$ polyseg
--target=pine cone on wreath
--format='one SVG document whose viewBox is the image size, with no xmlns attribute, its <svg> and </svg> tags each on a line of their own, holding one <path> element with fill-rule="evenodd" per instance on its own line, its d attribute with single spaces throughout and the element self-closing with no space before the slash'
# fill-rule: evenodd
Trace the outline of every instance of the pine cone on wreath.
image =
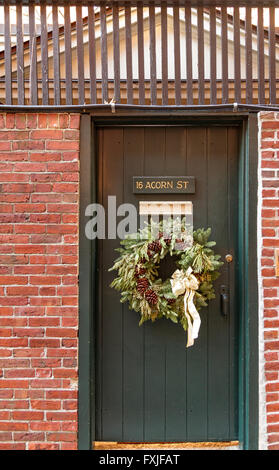
<svg viewBox="0 0 279 470">
<path fill-rule="evenodd" d="M 145 268 L 141 266 L 136 265 L 135 270 L 135 277 L 138 278 L 146 273 L 146 268 Z"/>
<path fill-rule="evenodd" d="M 172 298 L 168 299 L 167 298 L 167 302 L 169 305 L 173 305 L 175 303 L 176 299 Z"/>
<path fill-rule="evenodd" d="M 145 297 L 147 301 L 150 305 L 156 305 L 158 301 L 158 297 L 156 293 L 151 289 L 148 289 L 145 293 Z"/>
<path fill-rule="evenodd" d="M 171 241 L 171 238 L 170 237 L 166 237 L 165 239 L 164 237 L 164 240 L 166 244 L 166 245 L 170 245 Z"/>
<path fill-rule="evenodd" d="M 141 278 L 137 280 L 137 286 L 136 288 L 139 293 L 143 295 L 145 291 L 149 288 L 149 282 L 147 278 Z"/>
<path fill-rule="evenodd" d="M 156 253 L 159 253 L 160 252 L 162 247 L 161 243 L 157 240 L 154 241 L 149 243 L 148 246 L 148 250 L 152 251 Z"/>
</svg>

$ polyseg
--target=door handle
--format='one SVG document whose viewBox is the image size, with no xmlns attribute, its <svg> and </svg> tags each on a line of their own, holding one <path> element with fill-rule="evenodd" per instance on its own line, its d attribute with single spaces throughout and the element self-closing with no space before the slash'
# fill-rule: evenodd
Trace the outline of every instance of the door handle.
<svg viewBox="0 0 279 470">
<path fill-rule="evenodd" d="M 226 285 L 222 285 L 220 288 L 220 300 L 221 314 L 226 317 L 229 315 L 229 295 L 228 288 Z"/>
</svg>

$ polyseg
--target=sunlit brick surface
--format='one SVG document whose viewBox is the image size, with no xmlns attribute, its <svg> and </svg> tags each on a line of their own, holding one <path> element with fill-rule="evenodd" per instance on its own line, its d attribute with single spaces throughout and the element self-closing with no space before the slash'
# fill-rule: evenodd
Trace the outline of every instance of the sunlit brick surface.
<svg viewBox="0 0 279 470">
<path fill-rule="evenodd" d="M 0 449 L 76 449 L 77 429 L 77 350 L 78 306 L 78 210 L 79 188 L 79 114 L 0 114 L 0 313 Z"/>
</svg>

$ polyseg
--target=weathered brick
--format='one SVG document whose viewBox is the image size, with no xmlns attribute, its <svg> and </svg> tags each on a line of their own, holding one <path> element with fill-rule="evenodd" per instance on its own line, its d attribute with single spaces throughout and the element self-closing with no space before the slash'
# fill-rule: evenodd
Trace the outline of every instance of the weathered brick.
<svg viewBox="0 0 279 470">
<path fill-rule="evenodd" d="M 34 130 L 30 132 L 30 138 L 33 139 L 41 139 L 46 140 L 52 139 L 56 140 L 64 138 L 63 137 L 63 131 L 61 130 Z"/>
<path fill-rule="evenodd" d="M 278 337 L 279 315 L 279 280 L 275 275 L 275 248 L 279 248 L 278 231 L 279 222 L 278 213 L 278 189 L 279 185 L 278 170 L 279 166 L 278 155 L 278 131 L 275 136 L 273 132 L 279 128 L 279 124 L 278 113 L 265 112 L 260 114 L 261 122 L 261 126 L 264 131 L 261 134 L 260 156 L 261 166 L 265 169 L 262 173 L 262 217 L 261 221 L 262 231 L 261 241 L 264 247 L 262 253 L 261 264 L 263 268 L 261 271 L 262 278 L 260 287 L 264 301 L 264 319 L 261 327 L 265 328 L 263 333 L 265 342 L 264 346 L 265 350 L 264 359 L 266 399 L 266 417 L 268 425 L 267 430 L 268 449 L 279 449 L 279 423 L 279 399 L 279 384 L 278 380 L 279 376 L 279 344 Z"/>
<path fill-rule="evenodd" d="M 77 296 L 77 279 L 78 247 L 76 235 L 78 230 L 79 132 L 79 114 L 38 113 L 0 114 L 0 223 L 0 358 L 0 449 L 61 450 L 64 445 L 75 449 L 77 438 L 77 391 L 72 389 L 72 382 L 77 376 L 77 333 L 78 319 Z M 270 224 L 267 229 L 274 229 Z"/>
</svg>

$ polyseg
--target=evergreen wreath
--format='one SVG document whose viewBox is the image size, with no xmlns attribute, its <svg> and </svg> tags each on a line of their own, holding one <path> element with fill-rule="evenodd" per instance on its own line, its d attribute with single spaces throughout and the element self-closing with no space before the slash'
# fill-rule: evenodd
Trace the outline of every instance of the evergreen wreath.
<svg viewBox="0 0 279 470">
<path fill-rule="evenodd" d="M 148 320 L 154 321 L 161 318 L 166 318 L 176 323 L 180 323 L 186 332 L 188 329 L 188 345 L 192 345 L 193 341 L 189 344 L 189 338 L 191 323 L 191 311 L 193 319 L 200 308 L 207 306 L 207 302 L 215 297 L 213 282 L 219 275 L 219 270 L 222 264 L 220 255 L 214 253 L 212 248 L 216 245 L 215 241 L 208 241 L 212 230 L 200 228 L 191 234 L 187 229 L 185 219 L 168 220 L 157 223 L 151 220 L 144 229 L 133 235 L 129 235 L 119 243 L 123 246 L 115 250 L 121 254 L 109 271 L 115 270 L 119 273 L 110 286 L 121 292 L 121 303 L 128 302 L 130 309 L 140 313 L 139 325 Z M 159 276 L 158 271 L 160 263 L 168 254 L 177 258 L 176 264 L 178 269 L 171 277 L 163 281 Z M 174 289 L 175 284 L 184 285 L 182 290 Z M 190 314 L 186 315 L 186 304 L 188 298 Z M 199 314 L 197 314 L 198 320 L 200 324 Z"/>
</svg>

